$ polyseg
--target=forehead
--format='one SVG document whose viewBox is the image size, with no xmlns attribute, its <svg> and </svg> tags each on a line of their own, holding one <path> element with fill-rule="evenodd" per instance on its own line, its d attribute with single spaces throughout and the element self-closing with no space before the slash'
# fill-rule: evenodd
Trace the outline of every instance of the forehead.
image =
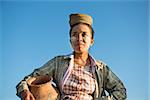
<svg viewBox="0 0 150 100">
<path fill-rule="evenodd" d="M 84 24 L 77 24 L 79 25 L 75 25 L 72 29 L 72 32 L 90 32 L 91 31 L 88 25 Z"/>
</svg>

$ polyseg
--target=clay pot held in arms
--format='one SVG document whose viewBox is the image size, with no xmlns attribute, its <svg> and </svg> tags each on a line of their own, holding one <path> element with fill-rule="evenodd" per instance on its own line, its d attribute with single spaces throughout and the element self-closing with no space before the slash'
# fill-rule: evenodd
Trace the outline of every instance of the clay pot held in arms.
<svg viewBox="0 0 150 100">
<path fill-rule="evenodd" d="M 36 100 L 59 100 L 59 93 L 57 89 L 51 84 L 52 80 L 52 78 L 48 76 L 44 75 L 46 76 L 37 76 L 29 78 L 27 82 L 29 86 L 30 92 L 32 93 Z"/>
</svg>

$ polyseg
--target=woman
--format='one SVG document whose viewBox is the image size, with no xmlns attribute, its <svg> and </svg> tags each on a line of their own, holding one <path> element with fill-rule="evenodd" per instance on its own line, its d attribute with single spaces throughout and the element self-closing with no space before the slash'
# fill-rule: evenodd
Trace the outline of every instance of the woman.
<svg viewBox="0 0 150 100">
<path fill-rule="evenodd" d="M 22 99 L 27 100 L 34 100 L 34 98 L 32 94 L 28 88 L 27 82 L 26 82 L 31 76 L 46 75 L 52 76 L 55 83 L 59 90 L 61 95 L 61 99 L 66 100 L 70 99 L 71 100 L 102 100 L 107 97 L 104 95 L 106 90 L 109 94 L 108 98 L 107 100 L 111 99 L 114 100 L 125 100 L 126 98 L 126 90 L 123 84 L 119 78 L 112 72 L 108 66 L 101 61 L 96 60 L 90 55 L 88 51 L 91 46 L 93 45 L 94 41 L 94 32 L 92 26 L 92 17 L 86 14 L 80 14 L 76 13 L 78 14 L 71 14 L 69 23 L 71 28 L 70 29 L 70 42 L 72 46 L 74 52 L 68 55 L 59 56 L 55 57 L 49 61 L 44 65 L 38 69 L 34 70 L 33 73 L 28 76 L 17 85 L 17 95 L 21 97 Z"/>
</svg>

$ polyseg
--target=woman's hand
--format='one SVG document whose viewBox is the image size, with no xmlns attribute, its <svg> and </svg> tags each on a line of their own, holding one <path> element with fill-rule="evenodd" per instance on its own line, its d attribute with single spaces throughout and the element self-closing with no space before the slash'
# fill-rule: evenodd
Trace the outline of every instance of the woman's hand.
<svg viewBox="0 0 150 100">
<path fill-rule="evenodd" d="M 112 96 L 102 96 L 102 100 L 114 100 L 110 97 Z"/>
<path fill-rule="evenodd" d="M 21 92 L 21 100 L 35 100 L 35 99 L 32 93 L 28 90 L 25 90 Z"/>
</svg>

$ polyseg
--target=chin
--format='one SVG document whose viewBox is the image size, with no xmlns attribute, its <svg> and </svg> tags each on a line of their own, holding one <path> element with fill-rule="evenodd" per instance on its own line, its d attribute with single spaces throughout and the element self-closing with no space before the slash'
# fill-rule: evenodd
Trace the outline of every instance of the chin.
<svg viewBox="0 0 150 100">
<path fill-rule="evenodd" d="M 75 53 L 83 53 L 88 51 L 82 50 L 75 50 Z"/>
</svg>

